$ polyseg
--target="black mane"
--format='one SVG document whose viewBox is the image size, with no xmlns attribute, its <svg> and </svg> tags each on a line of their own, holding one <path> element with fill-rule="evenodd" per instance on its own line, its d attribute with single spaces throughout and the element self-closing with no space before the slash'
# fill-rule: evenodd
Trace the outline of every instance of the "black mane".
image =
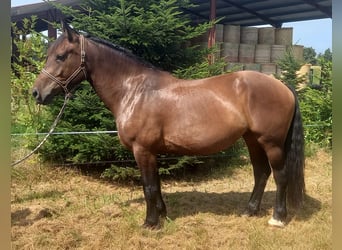
<svg viewBox="0 0 342 250">
<path fill-rule="evenodd" d="M 138 63 L 149 68 L 155 68 L 155 66 L 148 62 L 137 56 L 127 49 L 119 45 L 115 44 L 103 39 L 89 35 L 86 35 L 85 37 L 96 43 L 98 43 L 106 46 L 121 53 L 137 62 Z"/>
</svg>

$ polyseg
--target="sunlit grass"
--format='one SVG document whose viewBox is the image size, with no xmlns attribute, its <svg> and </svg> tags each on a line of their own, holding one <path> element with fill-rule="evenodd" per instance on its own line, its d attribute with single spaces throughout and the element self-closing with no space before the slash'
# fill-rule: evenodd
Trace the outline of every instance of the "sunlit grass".
<svg viewBox="0 0 342 250">
<path fill-rule="evenodd" d="M 11 198 L 12 220 L 12 249 L 19 249 L 221 249 L 332 249 L 332 222 L 331 153 L 321 150 L 306 160 L 306 180 L 307 194 L 303 209 L 296 214 L 291 211 L 288 225 L 283 229 L 271 228 L 266 224 L 271 215 L 274 202 L 274 182 L 271 178 L 266 188 L 260 214 L 256 217 L 241 217 L 253 186 L 252 168 L 246 160 L 244 165 L 239 162 L 232 168 L 226 167 L 212 168 L 212 176 L 204 175 L 191 177 L 187 180 L 162 180 L 162 189 L 169 215 L 159 230 L 150 230 L 142 227 L 145 216 L 145 203 L 141 187 L 133 184 L 121 185 L 100 179 L 96 176 L 82 174 L 79 170 L 60 167 L 53 167 L 29 163 L 21 165 L 12 172 Z"/>
</svg>

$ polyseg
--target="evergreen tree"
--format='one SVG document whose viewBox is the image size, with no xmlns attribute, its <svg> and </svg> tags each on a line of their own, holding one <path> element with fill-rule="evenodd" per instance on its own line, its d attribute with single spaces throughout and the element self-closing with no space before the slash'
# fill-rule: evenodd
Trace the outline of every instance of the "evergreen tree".
<svg viewBox="0 0 342 250">
<path fill-rule="evenodd" d="M 326 61 L 330 61 L 331 63 L 332 59 L 332 53 L 330 49 L 331 48 L 329 48 L 325 50 L 323 54 L 319 54 L 318 57 L 319 59 L 322 58 Z"/>
<path fill-rule="evenodd" d="M 209 23 L 193 26 L 189 18 L 182 11 L 181 7 L 189 6 L 187 0 L 164 0 L 160 1 L 152 0 L 143 1 L 131 0 L 84 0 L 81 5 L 81 10 L 76 10 L 60 5 L 54 4 L 68 15 L 73 16 L 71 24 L 75 29 L 123 46 L 152 64 L 160 68 L 170 72 L 177 70 L 177 75 L 192 78 L 189 74 L 182 74 L 178 69 L 190 67 L 195 64 L 203 64 L 202 70 L 212 74 L 218 74 L 223 71 L 215 69 L 215 65 L 208 65 L 206 57 L 209 50 L 189 46 L 190 40 L 204 33 L 210 27 Z M 103 134 L 94 136 L 85 135 L 63 136 L 54 136 L 49 139 L 41 150 L 42 159 L 46 160 L 78 163 L 132 159 L 132 154 L 121 146 L 116 135 L 110 134 Z M 58 126 L 58 131 L 116 130 L 112 114 L 107 110 L 91 88 L 89 84 L 82 84 L 81 88 L 77 90 L 73 99 L 69 103 L 62 120 Z M 46 107 L 52 115 L 49 117 L 56 117 L 63 102 L 62 98 L 56 101 L 54 105 Z M 43 125 L 42 130 L 48 130 L 53 118 L 49 119 Z M 223 64 L 218 64 L 217 68 L 223 68 Z M 196 76 L 202 76 L 196 72 Z"/>
<path fill-rule="evenodd" d="M 303 53 L 304 61 L 307 63 L 309 63 L 313 65 L 316 65 L 317 61 L 317 57 L 316 59 L 317 54 L 315 50 L 311 47 L 305 47 Z"/>
<path fill-rule="evenodd" d="M 306 77 L 298 77 L 297 73 L 300 69 L 303 64 L 304 63 L 299 61 L 294 57 L 293 53 L 292 48 L 289 48 L 284 55 L 280 60 L 278 60 L 277 64 L 281 69 L 282 73 L 280 76 L 276 76 L 280 79 L 285 83 L 295 88 L 297 88 L 299 84 L 303 82 L 305 78 Z"/>
<path fill-rule="evenodd" d="M 191 24 L 190 18 L 182 11 L 182 7 L 188 7 L 190 1 L 184 0 L 148 0 L 144 1 L 130 0 L 84 0 L 81 5 L 83 10 L 75 10 L 68 6 L 56 5 L 65 13 L 73 17 L 71 24 L 75 29 L 85 31 L 90 34 L 117 44 L 132 51 L 136 55 L 146 60 L 155 66 L 170 72 L 176 69 L 187 67 L 203 59 L 205 51 L 199 51 L 198 47 L 193 47 L 189 46 L 189 42 L 192 38 L 197 37 L 206 32 L 212 24 L 206 23 L 195 26 Z"/>
</svg>

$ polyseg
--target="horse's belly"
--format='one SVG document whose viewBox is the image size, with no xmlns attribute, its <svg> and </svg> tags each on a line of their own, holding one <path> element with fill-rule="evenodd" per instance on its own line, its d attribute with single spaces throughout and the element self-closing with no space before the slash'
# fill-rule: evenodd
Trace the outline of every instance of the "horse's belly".
<svg viewBox="0 0 342 250">
<path fill-rule="evenodd" d="M 188 111 L 177 112 L 177 110 L 173 110 L 173 116 L 171 116 L 169 111 L 169 118 L 167 123 L 164 123 L 163 132 L 165 147 L 168 152 L 184 154 L 197 154 L 206 155 L 218 152 L 219 151 L 225 149 L 231 145 L 244 134 L 247 128 L 247 122 L 243 114 L 232 104 L 228 102 L 217 101 L 217 98 L 212 98 L 212 101 L 208 103 L 201 102 L 197 102 L 196 105 L 182 105 L 187 108 L 182 109 Z"/>
<path fill-rule="evenodd" d="M 211 128 L 198 131 L 191 128 L 184 131 L 178 131 L 178 133 L 174 133 L 165 136 L 164 141 L 166 152 L 171 153 L 191 155 L 205 155 L 212 154 L 218 152 L 227 148 L 233 144 L 242 136 L 245 131 L 245 127 L 240 127 L 228 128 L 222 129 L 215 129 Z"/>
</svg>

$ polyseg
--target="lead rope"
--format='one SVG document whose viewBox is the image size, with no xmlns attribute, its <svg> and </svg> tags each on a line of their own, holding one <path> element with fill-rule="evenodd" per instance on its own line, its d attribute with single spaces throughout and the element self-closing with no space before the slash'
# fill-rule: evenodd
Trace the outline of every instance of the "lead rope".
<svg viewBox="0 0 342 250">
<path fill-rule="evenodd" d="M 70 91 L 68 91 L 67 87 L 70 82 L 82 71 L 85 77 L 87 80 L 87 76 L 85 66 L 85 56 L 84 43 L 84 39 L 83 35 L 80 35 L 81 44 L 81 63 L 80 65 L 69 78 L 65 81 L 61 81 L 48 72 L 44 69 L 42 69 L 43 74 L 44 73 L 51 79 L 60 85 L 63 89 L 65 93 L 65 97 L 63 105 L 60 111 L 51 127 L 49 132 L 48 133 L 38 145 L 31 152 L 21 159 L 11 163 L 11 167 L 12 167 L 24 161 L 37 151 L 46 141 L 51 134 L 52 134 L 58 123 L 62 115 L 69 100 L 72 95 Z"/>
<path fill-rule="evenodd" d="M 11 163 L 11 167 L 12 167 L 24 161 L 37 151 L 46 141 L 51 134 L 52 134 L 58 123 L 62 115 L 69 100 L 71 96 L 70 94 L 66 95 L 64 101 L 63 106 L 62 106 L 60 111 L 51 127 L 49 132 L 48 133 L 43 139 L 36 147 L 36 148 L 31 151 L 31 152 L 21 159 Z"/>
</svg>

